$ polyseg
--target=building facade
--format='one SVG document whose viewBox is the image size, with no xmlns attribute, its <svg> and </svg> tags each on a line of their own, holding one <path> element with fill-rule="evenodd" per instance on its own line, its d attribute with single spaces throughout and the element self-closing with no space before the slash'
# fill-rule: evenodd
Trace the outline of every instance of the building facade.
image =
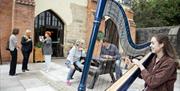
<svg viewBox="0 0 180 91">
<path fill-rule="evenodd" d="M 3 62 L 10 61 L 10 54 L 9 52 L 5 50 L 6 43 L 11 33 L 13 28 L 18 28 L 20 29 L 20 33 L 18 36 L 19 44 L 20 46 L 20 42 L 21 38 L 24 34 L 26 29 L 28 29 L 32 30 L 32 37 L 34 41 L 34 43 L 35 47 L 38 41 L 38 37 L 43 35 L 44 31 L 51 31 L 52 33 L 54 55 L 52 56 L 57 57 L 61 57 L 65 56 L 65 50 L 67 45 L 71 44 L 77 39 L 84 39 L 85 37 L 86 29 L 86 21 L 87 13 L 86 15 L 87 7 L 87 1 L 85 0 L 56 0 L 52 1 L 46 0 L 0 0 L 0 21 L 4 21 L 0 23 L 0 43 L 0 51 L 1 58 Z M 22 54 L 20 50 L 18 52 L 18 62 L 22 62 Z M 33 62 L 33 54 L 35 53 L 31 53 L 30 61 Z M 61 55 L 57 55 L 59 54 L 56 52 L 61 52 Z"/>
<path fill-rule="evenodd" d="M 52 0 L 54 1 L 46 0 L 0 0 L 0 49 L 1 61 L 6 62 L 10 61 L 10 54 L 9 52 L 5 50 L 6 43 L 11 33 L 13 28 L 18 28 L 20 29 L 20 33 L 18 36 L 18 44 L 21 45 L 20 42 L 21 38 L 24 34 L 27 28 L 28 29 L 32 30 L 32 35 L 34 46 L 35 47 L 36 47 L 39 41 L 39 36 L 43 36 L 45 31 L 51 31 L 52 33 L 53 47 L 53 57 L 65 57 L 68 49 L 76 39 L 82 39 L 86 40 L 86 47 L 88 47 L 89 40 L 92 30 L 94 15 L 97 3 L 97 0 Z M 126 13 L 129 19 L 131 28 L 132 30 L 133 39 L 135 40 L 135 25 L 133 19 L 133 13 L 131 9 L 127 8 L 125 8 Z M 100 31 L 104 31 L 106 23 L 108 23 L 106 21 L 102 21 Z M 22 62 L 22 54 L 20 49 L 18 52 L 18 62 Z M 34 49 L 30 57 L 30 61 L 33 62 L 34 58 Z"/>
</svg>

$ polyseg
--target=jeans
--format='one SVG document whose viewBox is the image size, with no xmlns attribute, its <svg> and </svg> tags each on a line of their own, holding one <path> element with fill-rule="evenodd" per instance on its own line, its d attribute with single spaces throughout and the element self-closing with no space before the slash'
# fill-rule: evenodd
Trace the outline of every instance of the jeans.
<svg viewBox="0 0 180 91">
<path fill-rule="evenodd" d="M 67 76 L 67 80 L 70 80 L 73 76 L 75 72 L 75 68 L 73 64 L 72 65 L 68 59 L 66 63 L 65 63 L 69 69 L 68 75 Z M 80 68 L 84 67 L 83 66 L 80 61 L 76 61 L 75 64 Z"/>
<path fill-rule="evenodd" d="M 117 81 L 122 75 L 122 71 L 120 66 L 121 62 L 121 60 L 116 60 L 115 63 L 115 67 L 116 79 Z"/>
<path fill-rule="evenodd" d="M 44 55 L 45 59 L 45 67 L 47 71 L 49 70 L 51 61 L 51 55 Z"/>
</svg>

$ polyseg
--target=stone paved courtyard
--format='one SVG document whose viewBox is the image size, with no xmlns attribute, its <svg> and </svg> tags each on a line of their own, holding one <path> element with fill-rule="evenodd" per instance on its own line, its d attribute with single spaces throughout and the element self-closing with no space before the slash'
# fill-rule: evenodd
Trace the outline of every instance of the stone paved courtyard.
<svg viewBox="0 0 180 91">
<path fill-rule="evenodd" d="M 8 75 L 9 67 L 9 63 L 1 65 L 0 66 L 0 91 L 77 91 L 77 87 L 78 87 L 81 76 L 81 74 L 80 72 L 76 72 L 73 79 L 72 86 L 67 86 L 66 83 L 65 83 L 68 70 L 65 65 L 65 59 L 53 59 L 51 64 L 51 68 L 49 72 L 47 72 L 43 71 L 43 69 L 44 63 L 30 63 L 29 66 L 30 71 L 28 72 L 23 73 L 21 70 L 21 64 L 18 64 L 17 67 L 17 76 L 10 76 Z M 95 85 L 94 89 L 88 89 L 85 91 L 103 91 L 112 84 L 111 81 L 110 77 L 107 73 L 107 75 L 101 75 Z M 142 90 L 144 81 L 138 78 L 132 85 L 128 90 L 129 91 L 140 91 Z M 178 78 L 175 84 L 175 90 L 173 91 L 180 91 L 180 73 L 178 69 Z M 87 82 L 87 86 L 88 86 L 93 77 L 89 76 Z M 125 72 L 125 70 L 122 71 Z"/>
</svg>

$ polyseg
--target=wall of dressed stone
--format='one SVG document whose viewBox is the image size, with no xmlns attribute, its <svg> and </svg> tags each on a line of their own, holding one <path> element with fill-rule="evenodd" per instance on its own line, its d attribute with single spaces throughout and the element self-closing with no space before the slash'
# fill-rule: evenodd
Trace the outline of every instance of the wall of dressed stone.
<svg viewBox="0 0 180 91">
<path fill-rule="evenodd" d="M 138 44 L 143 43 L 149 41 L 150 41 L 151 37 L 156 34 L 161 33 L 168 35 L 172 44 L 174 47 L 177 53 L 177 57 L 180 58 L 180 49 L 179 51 L 180 47 L 180 26 L 171 26 L 167 27 L 159 27 L 143 28 L 137 28 L 136 43 Z"/>
</svg>

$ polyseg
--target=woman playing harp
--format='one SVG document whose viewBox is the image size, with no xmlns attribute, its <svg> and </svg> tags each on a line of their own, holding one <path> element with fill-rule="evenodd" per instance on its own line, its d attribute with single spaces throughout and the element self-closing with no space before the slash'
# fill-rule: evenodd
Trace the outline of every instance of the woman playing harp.
<svg viewBox="0 0 180 91">
<path fill-rule="evenodd" d="M 151 39 L 151 45 L 150 45 L 152 53 L 155 53 L 155 55 L 149 64 L 146 68 L 141 64 L 141 62 L 136 59 L 134 59 L 132 60 L 134 64 L 135 64 L 140 68 L 141 72 L 141 74 L 140 74 L 142 78 L 145 82 L 145 87 L 143 91 L 173 91 L 174 87 L 174 84 L 176 80 L 177 76 L 177 71 L 176 71 L 178 66 L 177 62 L 175 60 L 175 53 L 174 49 L 171 44 L 168 38 L 168 36 L 161 34 L 160 34 L 153 36 Z"/>
</svg>

